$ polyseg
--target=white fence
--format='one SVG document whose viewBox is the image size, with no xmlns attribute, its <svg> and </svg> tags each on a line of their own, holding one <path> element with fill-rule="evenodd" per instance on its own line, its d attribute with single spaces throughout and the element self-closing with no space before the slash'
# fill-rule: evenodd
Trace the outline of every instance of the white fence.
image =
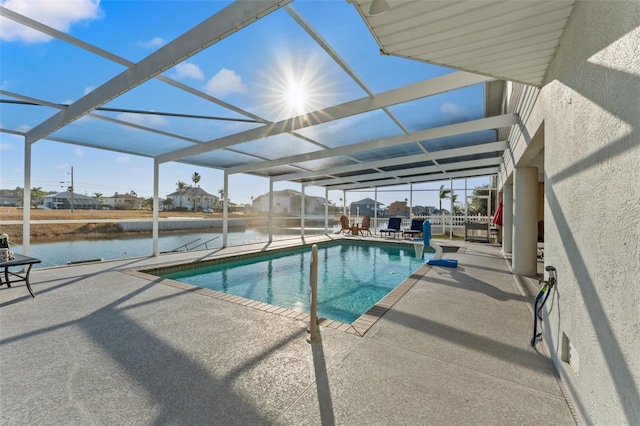
<svg viewBox="0 0 640 426">
<path fill-rule="evenodd" d="M 464 235 L 464 226 L 466 222 L 483 223 L 489 223 L 492 218 L 488 216 L 472 215 L 467 216 L 463 215 L 436 215 L 432 216 L 415 216 L 414 219 L 429 220 L 432 227 L 432 233 L 437 234 L 447 234 Z M 387 229 L 389 218 L 380 218 L 374 219 L 372 216 L 372 228 L 376 230 L 383 229 Z M 411 225 L 411 219 L 407 218 L 403 218 L 401 225 L 401 229 L 409 229 Z M 351 216 L 350 223 L 354 222 L 361 223 L 362 217 Z"/>
</svg>

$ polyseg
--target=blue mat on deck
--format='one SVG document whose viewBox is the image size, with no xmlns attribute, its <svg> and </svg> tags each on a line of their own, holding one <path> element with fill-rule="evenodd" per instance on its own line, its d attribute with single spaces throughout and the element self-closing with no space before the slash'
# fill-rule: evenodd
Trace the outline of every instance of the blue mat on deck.
<svg viewBox="0 0 640 426">
<path fill-rule="evenodd" d="M 458 260 L 454 259 L 446 259 L 442 258 L 440 259 L 431 259 L 427 261 L 428 266 L 429 265 L 436 266 L 442 266 L 447 267 L 456 268 L 458 264 Z"/>
</svg>

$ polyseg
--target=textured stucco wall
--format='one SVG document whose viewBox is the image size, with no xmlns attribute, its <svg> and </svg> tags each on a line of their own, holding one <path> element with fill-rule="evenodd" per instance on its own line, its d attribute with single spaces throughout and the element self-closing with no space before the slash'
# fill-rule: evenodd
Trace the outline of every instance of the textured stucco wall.
<svg viewBox="0 0 640 426">
<path fill-rule="evenodd" d="M 545 324 L 545 339 L 552 352 L 561 375 L 587 424 L 609 425 L 640 424 L 640 5 L 638 1 L 581 1 L 576 4 L 539 99 L 544 112 L 545 144 L 545 264 L 557 267 L 558 284 L 553 299 L 547 302 L 550 323 Z M 579 357 L 579 371 L 574 373 L 572 367 L 562 360 L 562 333 L 567 335 Z"/>
</svg>

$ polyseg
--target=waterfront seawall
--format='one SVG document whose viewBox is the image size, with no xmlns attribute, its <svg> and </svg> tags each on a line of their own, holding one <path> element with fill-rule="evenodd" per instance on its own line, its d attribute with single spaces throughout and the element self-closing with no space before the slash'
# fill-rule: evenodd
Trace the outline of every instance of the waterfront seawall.
<svg viewBox="0 0 640 426">
<path fill-rule="evenodd" d="M 198 229 L 222 230 L 223 224 L 223 219 L 159 219 L 159 230 L 164 231 Z M 153 221 L 144 221 L 138 220 L 126 221 L 116 221 L 116 225 L 122 232 L 129 232 L 148 231 L 152 230 Z M 243 219 L 228 220 L 228 230 L 244 230 L 246 227 L 246 221 Z"/>
</svg>

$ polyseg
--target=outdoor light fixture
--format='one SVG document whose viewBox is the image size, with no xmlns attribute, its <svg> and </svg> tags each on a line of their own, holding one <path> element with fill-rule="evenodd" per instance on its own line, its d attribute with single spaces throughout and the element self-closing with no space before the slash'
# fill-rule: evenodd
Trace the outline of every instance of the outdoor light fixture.
<svg viewBox="0 0 640 426">
<path fill-rule="evenodd" d="M 375 16 L 380 15 L 388 11 L 390 7 L 386 0 L 373 0 L 370 6 L 369 11 L 369 16 Z"/>
</svg>

